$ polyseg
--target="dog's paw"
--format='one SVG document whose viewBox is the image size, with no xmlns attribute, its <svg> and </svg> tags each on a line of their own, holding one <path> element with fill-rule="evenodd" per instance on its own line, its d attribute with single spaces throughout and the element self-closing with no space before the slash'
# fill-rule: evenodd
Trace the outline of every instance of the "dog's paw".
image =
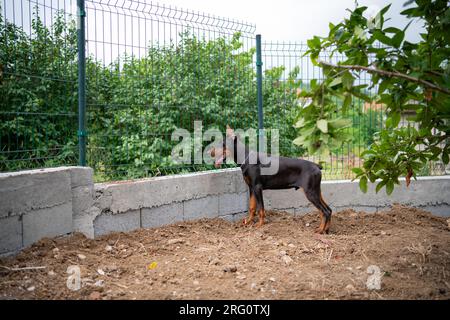
<svg viewBox="0 0 450 320">
<path fill-rule="evenodd" d="M 319 227 L 320 228 L 315 229 L 315 233 L 318 234 L 324 234 L 325 231 Z"/>
</svg>

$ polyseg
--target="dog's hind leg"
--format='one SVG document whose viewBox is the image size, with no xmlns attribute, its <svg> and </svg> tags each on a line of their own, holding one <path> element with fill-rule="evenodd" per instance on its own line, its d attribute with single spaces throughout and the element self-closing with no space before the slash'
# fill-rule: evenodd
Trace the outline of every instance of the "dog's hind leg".
<svg viewBox="0 0 450 320">
<path fill-rule="evenodd" d="M 254 191 L 257 204 L 257 208 L 259 216 L 259 221 L 257 226 L 260 227 L 264 224 L 265 214 L 264 204 L 263 199 L 263 189 L 261 185 L 256 185 L 253 190 Z"/>
<path fill-rule="evenodd" d="M 321 234 L 324 233 L 328 233 L 330 225 L 332 211 L 330 207 L 326 204 L 322 197 L 321 192 L 321 174 L 320 170 L 310 173 L 300 184 L 303 188 L 304 191 L 307 198 L 320 212 L 321 222 L 319 228 L 315 231 Z"/>
<path fill-rule="evenodd" d="M 325 217 L 325 224 L 324 229 L 325 233 L 329 234 L 329 230 L 331 223 L 331 221 L 332 209 L 327 205 L 322 196 L 322 194 L 321 193 L 320 198 L 321 202 L 323 206 L 327 209 L 327 213 Z"/>
<path fill-rule="evenodd" d="M 326 232 L 327 216 L 327 209 L 321 201 L 321 197 L 319 192 L 318 194 L 317 191 L 307 190 L 306 189 L 305 194 L 308 200 L 319 210 L 320 214 L 320 225 L 318 229 L 316 229 L 316 233 L 322 234 Z"/>
<path fill-rule="evenodd" d="M 256 198 L 253 191 L 250 188 L 249 191 L 249 215 L 248 219 L 245 219 L 244 217 L 243 223 L 244 225 L 248 225 L 252 223 L 256 212 L 257 207 L 257 203 Z"/>
</svg>

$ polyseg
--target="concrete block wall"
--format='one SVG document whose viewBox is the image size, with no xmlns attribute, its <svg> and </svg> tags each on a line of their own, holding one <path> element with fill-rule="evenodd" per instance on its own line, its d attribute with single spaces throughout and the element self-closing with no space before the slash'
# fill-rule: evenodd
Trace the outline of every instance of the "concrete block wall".
<svg viewBox="0 0 450 320">
<path fill-rule="evenodd" d="M 72 233 L 74 228 L 73 217 L 78 215 L 88 203 L 88 199 L 93 197 L 80 191 L 83 185 L 93 187 L 92 178 L 92 169 L 79 167 L 61 167 L 56 168 L 5 173 L 0 173 L 0 254 L 15 252 L 34 243 L 44 237 L 52 237 Z"/>
<path fill-rule="evenodd" d="M 96 198 L 94 202 L 95 211 L 99 213 L 93 222 L 94 236 L 98 236 L 114 231 L 125 231 L 136 227 L 151 228 L 181 221 L 185 221 L 202 218 L 211 218 L 220 217 L 233 221 L 242 216 L 247 211 L 248 201 L 248 192 L 240 171 L 233 169 L 160 177 L 126 182 L 97 184 L 95 188 Z"/>
<path fill-rule="evenodd" d="M 247 214 L 248 202 L 248 191 L 242 177 L 240 169 L 228 169 L 113 183 L 94 184 L 92 169 L 81 167 L 62 167 L 50 169 L 25 171 L 11 173 L 0 173 L 0 255 L 13 253 L 45 237 L 52 237 L 80 231 L 90 238 L 116 231 L 129 231 L 139 228 L 151 228 L 173 223 L 195 219 L 220 217 L 230 221 L 237 221 Z M 395 203 L 419 207 L 441 216 L 450 216 L 450 175 L 440 177 L 424 177 L 412 182 L 408 189 L 403 182 L 389 198 L 383 189 L 377 195 L 374 191 L 375 185 L 370 185 L 368 194 L 363 194 L 359 189 L 358 182 L 342 181 L 324 181 L 322 185 L 323 196 L 335 212 L 347 208 L 374 212 L 385 209 Z M 265 209 L 282 210 L 295 214 L 303 214 L 314 209 L 300 190 L 264 190 Z"/>
<path fill-rule="evenodd" d="M 324 199 L 335 212 L 344 209 L 353 209 L 358 211 L 375 212 L 387 209 L 395 203 L 422 208 L 436 215 L 443 216 L 450 216 L 450 176 L 435 176 L 433 177 L 419 177 L 417 181 L 412 180 L 410 186 L 406 187 L 405 179 L 400 179 L 400 186 L 396 186 L 393 193 L 388 197 L 384 188 L 376 194 L 375 190 L 376 184 L 369 184 L 368 192 L 365 194 L 360 191 L 358 181 L 351 182 L 350 180 L 322 181 L 322 194 Z M 315 208 L 308 201 L 302 191 L 289 190 L 268 190 L 264 191 L 265 208 L 270 209 L 282 210 L 296 214 L 303 214 L 309 212 Z"/>
</svg>

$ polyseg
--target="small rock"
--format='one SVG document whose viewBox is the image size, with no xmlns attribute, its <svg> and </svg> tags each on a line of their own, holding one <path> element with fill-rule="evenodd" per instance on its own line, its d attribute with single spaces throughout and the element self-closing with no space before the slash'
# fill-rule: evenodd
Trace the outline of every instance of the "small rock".
<svg viewBox="0 0 450 320">
<path fill-rule="evenodd" d="M 104 271 L 101 269 L 97 269 L 98 274 L 103 275 L 105 275 L 105 271 Z"/>
<path fill-rule="evenodd" d="M 53 253 L 58 253 L 59 251 L 59 249 L 58 248 L 54 248 L 53 250 L 52 248 Z"/>
<path fill-rule="evenodd" d="M 357 266 L 356 268 L 357 270 L 361 270 L 362 268 L 362 266 Z"/>
<path fill-rule="evenodd" d="M 273 277 L 271 277 L 270 276 L 269 281 L 274 282 L 277 280 Z"/>
<path fill-rule="evenodd" d="M 56 273 L 52 270 L 48 272 L 48 276 L 52 277 L 56 275 Z"/>
<path fill-rule="evenodd" d="M 113 272 L 118 270 L 118 267 L 115 265 L 110 265 L 105 267 L 106 272 Z"/>
<path fill-rule="evenodd" d="M 297 247 L 296 246 L 295 244 L 291 243 L 290 244 L 289 242 L 288 247 L 293 248 Z"/>
<path fill-rule="evenodd" d="M 185 240 L 178 238 L 174 239 L 171 239 L 167 241 L 167 244 L 170 245 L 180 243 L 184 243 L 185 241 Z"/>
<path fill-rule="evenodd" d="M 386 231 L 381 231 L 381 235 L 386 235 L 387 234 Z"/>
<path fill-rule="evenodd" d="M 31 292 L 35 290 L 35 286 L 31 286 L 27 288 L 27 291 Z"/>
<path fill-rule="evenodd" d="M 232 266 L 227 266 L 223 268 L 223 271 L 226 272 L 230 272 L 232 273 L 237 271 L 237 267 L 234 265 L 230 265 Z"/>
<path fill-rule="evenodd" d="M 86 256 L 82 254 L 79 254 L 77 255 L 80 260 L 82 260 L 86 259 Z"/>
<path fill-rule="evenodd" d="M 256 283 L 252 283 L 250 286 L 251 290 L 255 289 L 257 285 Z"/>
<path fill-rule="evenodd" d="M 106 245 L 105 250 L 105 251 L 110 252 L 114 249 L 113 248 L 111 245 Z"/>
<path fill-rule="evenodd" d="M 97 291 L 92 292 L 89 296 L 89 299 L 92 300 L 99 300 L 101 297 L 101 293 Z"/>
<path fill-rule="evenodd" d="M 309 227 L 310 225 L 310 223 L 306 223 L 306 225 L 304 226 Z"/>
<path fill-rule="evenodd" d="M 95 282 L 94 285 L 94 286 L 99 287 L 103 287 L 104 285 L 104 280 L 99 280 Z"/>
<path fill-rule="evenodd" d="M 287 255 L 287 252 L 283 250 L 282 250 L 278 253 L 282 256 L 283 256 Z"/>
<path fill-rule="evenodd" d="M 238 280 L 242 280 L 246 279 L 246 276 L 245 275 L 239 275 L 236 277 Z"/>
<path fill-rule="evenodd" d="M 200 291 L 202 289 L 200 287 L 196 287 L 195 290 L 196 291 Z"/>
<path fill-rule="evenodd" d="M 199 285 L 199 281 L 195 280 L 193 281 L 193 285 L 198 286 Z"/>
<path fill-rule="evenodd" d="M 214 259 L 212 259 L 209 264 L 212 265 L 218 265 L 220 262 L 220 260 L 216 258 Z"/>
<path fill-rule="evenodd" d="M 345 289 L 347 292 L 351 293 L 356 291 L 355 287 L 352 285 L 350 284 L 346 286 Z"/>
<path fill-rule="evenodd" d="M 447 220 L 448 227 L 450 230 L 450 218 L 448 219 Z"/>
<path fill-rule="evenodd" d="M 288 257 L 290 256 L 285 255 L 281 257 L 283 258 L 282 259 L 285 263 L 286 264 L 288 265 L 289 264 L 293 261 L 292 258 Z"/>
</svg>

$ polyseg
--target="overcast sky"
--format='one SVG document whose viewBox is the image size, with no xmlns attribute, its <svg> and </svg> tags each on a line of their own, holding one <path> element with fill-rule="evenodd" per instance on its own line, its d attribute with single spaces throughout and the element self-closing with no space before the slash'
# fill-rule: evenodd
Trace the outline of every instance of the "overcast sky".
<svg viewBox="0 0 450 320">
<path fill-rule="evenodd" d="M 257 30 L 265 40 L 294 41 L 305 41 L 315 35 L 327 36 L 329 22 L 337 23 L 349 14 L 345 8 L 354 8 L 355 4 L 354 0 L 159 0 L 158 3 L 185 8 L 193 9 L 220 16 L 235 18 L 256 24 Z M 392 3 L 389 16 L 392 20 L 387 24 L 403 27 L 408 21 L 398 14 L 404 9 L 403 5 L 407 0 L 359 0 L 358 3 L 369 7 L 368 11 L 376 12 L 388 4 Z M 411 26 L 407 36 L 408 41 L 417 41 L 419 38 L 420 22 Z"/>
</svg>

